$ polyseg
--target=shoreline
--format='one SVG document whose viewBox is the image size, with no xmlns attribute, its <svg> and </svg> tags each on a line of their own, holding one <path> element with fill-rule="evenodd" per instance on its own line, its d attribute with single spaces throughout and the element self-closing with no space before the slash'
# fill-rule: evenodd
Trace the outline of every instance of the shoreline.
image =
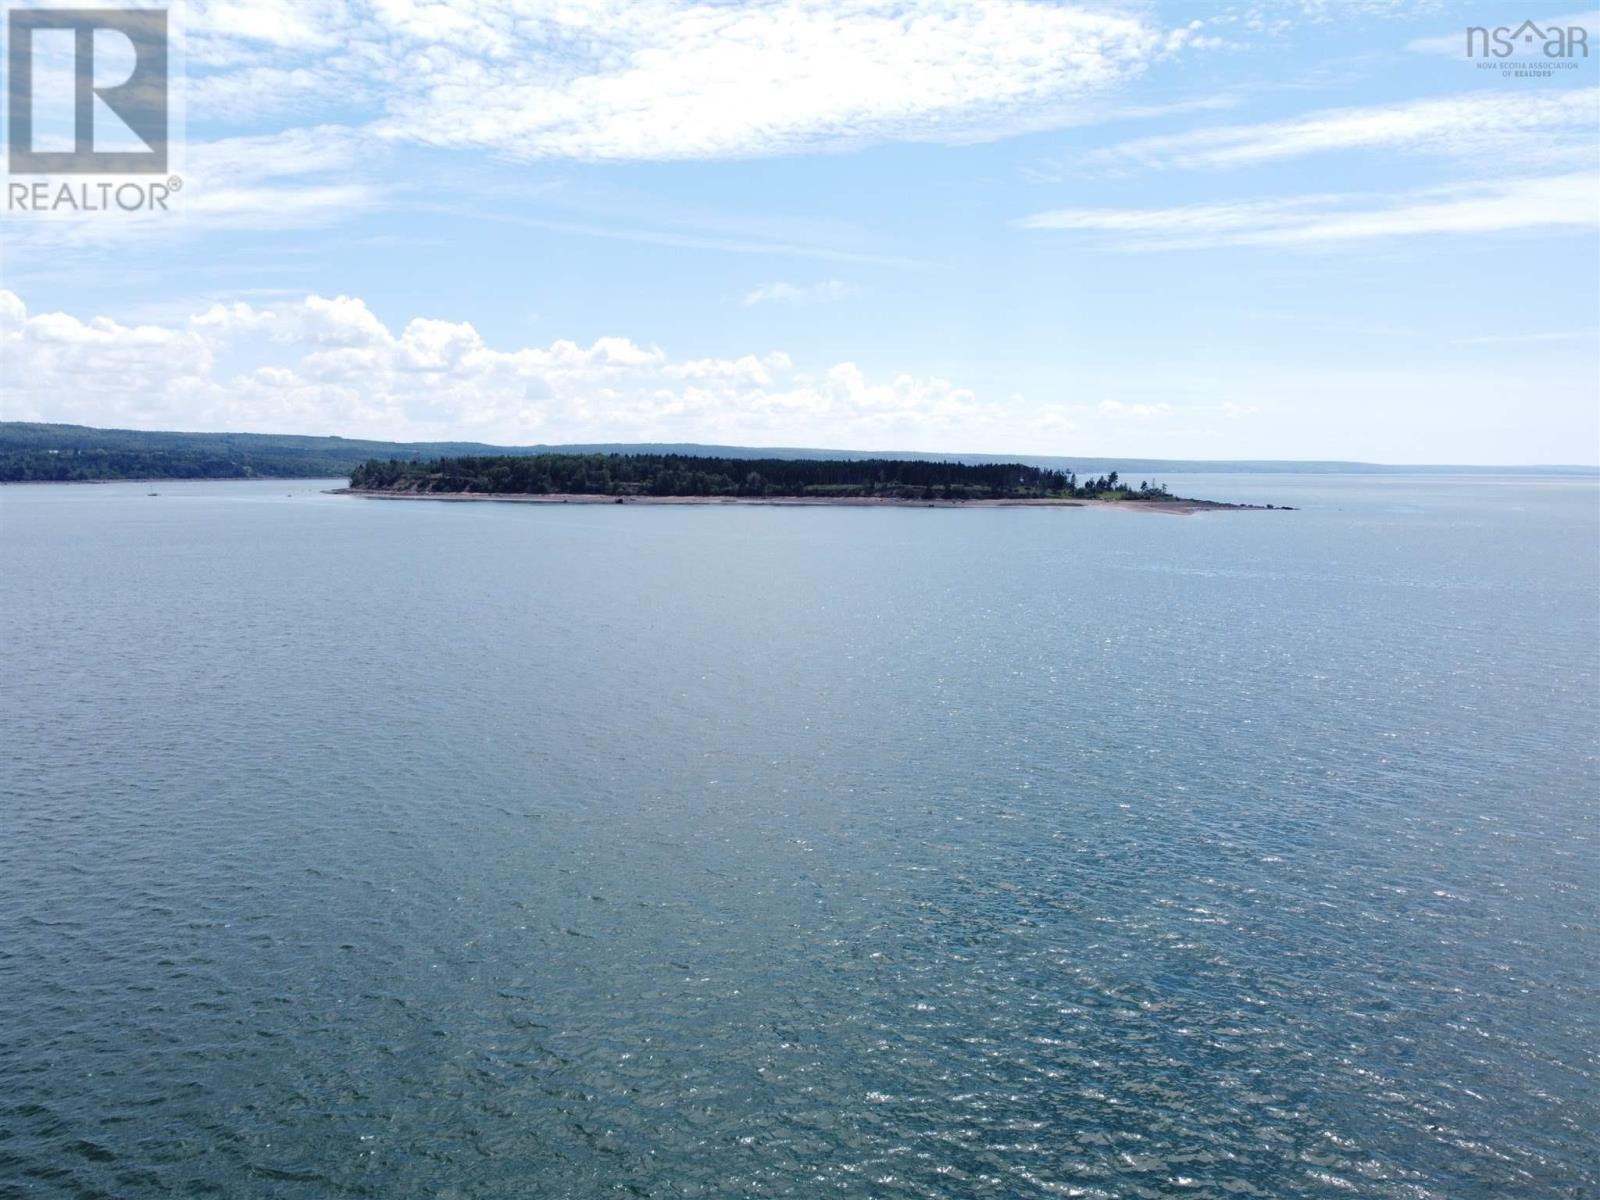
<svg viewBox="0 0 1600 1200">
<path fill-rule="evenodd" d="M 962 500 L 896 498 L 863 496 L 847 497 L 619 496 L 596 494 L 565 494 L 413 492 L 346 488 L 329 489 L 328 494 L 392 500 L 548 504 L 717 506 L 748 505 L 790 507 L 947 508 L 1103 508 L 1183 515 L 1209 511 L 1294 511 L 1290 506 L 1271 506 L 1176 498 L 1164 501 L 1076 499 L 1006 498 Z"/>
</svg>

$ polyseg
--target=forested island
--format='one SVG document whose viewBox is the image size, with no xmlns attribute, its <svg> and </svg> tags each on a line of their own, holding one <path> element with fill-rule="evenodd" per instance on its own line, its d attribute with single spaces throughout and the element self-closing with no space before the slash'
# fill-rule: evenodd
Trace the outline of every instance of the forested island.
<svg viewBox="0 0 1600 1200">
<path fill-rule="evenodd" d="M 1116 502 L 1212 508 L 1248 507 L 1175 497 L 1162 484 L 1143 479 L 1135 487 L 1114 471 L 1082 480 L 1073 472 L 1012 463 L 976 463 L 891 459 L 740 459 L 669 454 L 610 454 L 448 457 L 426 462 L 369 460 L 350 472 L 350 493 L 409 497 L 691 501 L 967 503 L 1051 503 Z"/>
</svg>

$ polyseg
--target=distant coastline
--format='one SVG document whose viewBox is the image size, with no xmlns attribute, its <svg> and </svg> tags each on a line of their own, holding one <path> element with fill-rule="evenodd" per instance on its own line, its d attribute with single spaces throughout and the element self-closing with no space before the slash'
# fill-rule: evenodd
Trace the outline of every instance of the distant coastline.
<svg viewBox="0 0 1600 1200">
<path fill-rule="evenodd" d="M 1261 474 L 1470 475 L 1600 477 L 1600 466 L 1561 466 L 1385 464 L 1329 460 L 1174 460 L 1025 454 L 1005 456 L 977 453 L 722 446 L 693 443 L 612 443 L 506 446 L 467 442 L 393 442 L 314 435 L 129 430 L 0 420 L 0 483 L 261 479 L 321 479 L 346 476 L 359 464 L 373 459 L 413 462 L 452 456 L 532 456 L 550 454 L 647 454 L 729 459 L 955 461 L 973 465 L 1016 463 L 1046 470 L 1075 470 L 1088 477 L 1116 470 L 1136 477 L 1225 473 Z"/>
</svg>

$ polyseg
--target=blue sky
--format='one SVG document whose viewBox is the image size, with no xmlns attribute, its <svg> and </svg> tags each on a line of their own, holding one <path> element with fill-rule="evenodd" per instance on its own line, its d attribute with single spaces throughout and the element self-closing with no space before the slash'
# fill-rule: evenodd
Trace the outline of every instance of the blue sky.
<svg viewBox="0 0 1600 1200">
<path fill-rule="evenodd" d="M 1600 36 L 1594 13 L 1370 0 L 1261 0 L 1239 4 L 961 2 L 724 4 L 226 0 L 182 12 L 185 128 L 180 212 L 128 217 L 7 213 L 0 270 L 4 417 L 148 428 L 228 429 L 511 442 L 675 440 L 889 449 L 1197 458 L 1348 458 L 1395 462 L 1595 463 L 1600 456 Z M 1591 55 L 1539 79 L 1484 68 L 1464 55 L 1466 26 L 1521 24 L 1586 27 Z"/>
</svg>

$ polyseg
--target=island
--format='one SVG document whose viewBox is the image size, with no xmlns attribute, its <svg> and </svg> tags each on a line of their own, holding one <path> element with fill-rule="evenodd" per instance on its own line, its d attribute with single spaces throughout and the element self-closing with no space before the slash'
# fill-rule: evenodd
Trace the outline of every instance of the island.
<svg viewBox="0 0 1600 1200">
<path fill-rule="evenodd" d="M 1186 513 L 1214 509 L 1272 509 L 1286 506 L 1235 504 L 1173 496 L 1164 484 L 1144 479 L 1135 487 L 1114 471 L 1080 481 L 1075 472 L 1013 463 L 977 463 L 876 458 L 850 459 L 720 458 L 673 454 L 557 453 L 540 455 L 444 457 L 425 462 L 371 459 L 355 467 L 342 494 L 396 499 L 491 500 L 543 503 L 782 504 L 786 505 L 1033 506 L 1079 507 L 1100 504 Z"/>
</svg>

